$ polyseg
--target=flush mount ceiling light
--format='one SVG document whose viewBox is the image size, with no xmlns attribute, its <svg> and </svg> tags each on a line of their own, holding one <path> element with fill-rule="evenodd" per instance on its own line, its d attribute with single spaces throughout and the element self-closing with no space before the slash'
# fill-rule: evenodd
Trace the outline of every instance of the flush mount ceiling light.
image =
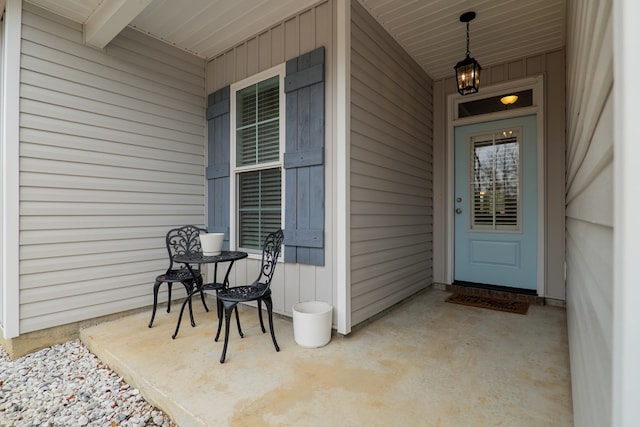
<svg viewBox="0 0 640 427">
<path fill-rule="evenodd" d="M 505 105 L 509 105 L 513 104 L 518 100 L 518 96 L 516 95 L 509 95 L 502 97 L 500 100 L 501 103 Z"/>
<path fill-rule="evenodd" d="M 455 68 L 458 91 L 461 95 L 464 95 L 478 92 L 481 66 L 474 58 L 470 57 L 469 44 L 469 22 L 475 18 L 476 13 L 471 11 L 465 13 L 460 16 L 460 21 L 466 23 L 466 35 L 467 39 L 466 50 L 466 58 L 456 64 Z"/>
</svg>

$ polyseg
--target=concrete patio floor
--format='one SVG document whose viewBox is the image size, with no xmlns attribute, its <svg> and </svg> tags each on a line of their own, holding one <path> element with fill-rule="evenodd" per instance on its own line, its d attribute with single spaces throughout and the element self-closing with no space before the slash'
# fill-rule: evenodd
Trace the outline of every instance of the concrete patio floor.
<svg viewBox="0 0 640 427">
<path fill-rule="evenodd" d="M 232 326 L 226 363 L 218 363 L 223 343 L 213 341 L 217 321 L 214 299 L 207 302 L 213 310 L 206 314 L 198 298 L 193 300 L 197 327 L 192 328 L 185 316 L 178 338 L 171 340 L 179 306 L 176 302 L 170 314 L 161 306 L 151 329 L 147 327 L 151 310 L 85 329 L 81 333 L 81 339 L 89 349 L 133 386 L 138 388 L 148 401 L 166 412 L 180 427 L 199 426 L 257 426 L 262 425 L 349 426 L 572 426 L 572 409 L 565 309 L 551 306 L 531 306 L 526 316 L 446 303 L 447 292 L 431 288 L 345 337 L 335 336 L 327 346 L 315 349 L 302 348 L 295 343 L 291 319 L 275 317 L 275 332 L 282 351 L 275 351 L 269 334 L 261 334 L 255 308 L 241 306 L 240 315 L 245 338 L 240 339 L 236 328 Z"/>
</svg>

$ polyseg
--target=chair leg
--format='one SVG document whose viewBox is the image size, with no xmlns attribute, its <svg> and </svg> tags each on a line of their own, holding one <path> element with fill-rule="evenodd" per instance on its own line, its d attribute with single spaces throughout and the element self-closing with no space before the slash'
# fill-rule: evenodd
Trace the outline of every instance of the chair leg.
<svg viewBox="0 0 640 427">
<path fill-rule="evenodd" d="M 205 301 L 205 298 L 204 291 L 201 290 L 200 293 L 201 299 L 204 307 L 207 313 L 209 311 L 208 307 Z"/>
<path fill-rule="evenodd" d="M 192 300 L 190 296 L 189 296 L 188 301 L 190 320 L 191 326 L 194 327 L 196 326 L 194 318 L 192 304 Z"/>
<path fill-rule="evenodd" d="M 233 302 L 223 302 L 225 313 L 225 335 L 223 348 L 222 353 L 220 359 L 220 363 L 224 363 L 226 356 L 227 349 L 229 337 L 230 325 L 230 320 L 232 313 L 236 307 L 237 303 Z"/>
<path fill-rule="evenodd" d="M 193 281 L 184 281 L 182 282 L 181 282 L 185 288 L 186 294 L 187 292 L 187 297 L 186 301 L 188 301 L 189 308 L 190 322 L 192 327 L 195 327 L 195 322 L 193 314 L 192 303 L 192 294 L 194 290 L 193 286 Z"/>
<path fill-rule="evenodd" d="M 172 282 L 168 282 L 168 294 L 167 309 L 167 313 L 170 313 L 171 305 L 172 286 L 173 284 Z"/>
<path fill-rule="evenodd" d="M 218 325 L 216 334 L 214 340 L 216 342 L 218 341 L 221 330 L 222 324 L 222 313 L 224 309 L 223 304 L 221 300 L 217 299 L 218 311 Z M 242 333 L 239 317 L 237 306 L 237 304 L 234 308 L 238 330 L 240 337 L 243 338 L 244 336 L 243 331 Z"/>
<path fill-rule="evenodd" d="M 224 308 L 221 300 L 217 298 L 216 299 L 217 305 L 218 325 L 216 334 L 214 340 L 216 342 L 218 341 L 221 330 L 222 324 L 222 320 L 223 312 Z"/>
<path fill-rule="evenodd" d="M 257 304 L 258 308 L 258 312 L 260 324 L 261 329 L 264 334 L 266 332 L 263 321 L 262 310 L 262 302 L 259 298 Z"/>
<path fill-rule="evenodd" d="M 173 335 L 172 336 L 173 339 L 175 339 L 178 333 L 182 318 L 185 307 L 188 304 L 189 307 L 190 317 L 192 327 L 195 326 L 195 322 L 193 316 L 191 300 L 192 294 L 191 292 L 188 292 L 185 301 L 182 303 L 177 323 L 175 331 Z"/>
<path fill-rule="evenodd" d="M 158 296 L 158 292 L 159 286 L 164 282 L 158 281 L 156 279 L 153 289 L 154 299 L 151 318 L 148 327 L 151 328 L 155 317 L 157 305 Z"/>
<path fill-rule="evenodd" d="M 235 311 L 235 313 L 236 321 L 238 329 L 239 334 L 242 339 L 244 336 L 243 332 L 242 332 L 240 323 L 238 309 L 236 304 L 234 311 Z"/>
<path fill-rule="evenodd" d="M 272 310 L 273 306 L 271 296 L 267 296 L 264 300 L 265 304 L 267 308 L 269 325 L 271 335 L 276 351 L 279 353 L 280 349 L 277 343 L 274 331 L 273 324 L 273 317 Z"/>
</svg>

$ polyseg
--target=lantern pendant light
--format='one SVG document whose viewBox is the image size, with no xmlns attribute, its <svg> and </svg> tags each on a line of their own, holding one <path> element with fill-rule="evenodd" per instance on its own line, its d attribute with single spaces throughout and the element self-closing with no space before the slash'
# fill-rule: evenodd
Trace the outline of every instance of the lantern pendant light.
<svg viewBox="0 0 640 427">
<path fill-rule="evenodd" d="M 474 58 L 470 57 L 469 44 L 469 22 L 474 19 L 476 15 L 475 12 L 470 11 L 465 13 L 460 16 L 460 21 L 466 23 L 466 35 L 467 39 L 466 52 L 466 58 L 456 64 L 455 68 L 458 92 L 462 95 L 464 95 L 478 92 L 480 77 L 481 66 Z"/>
</svg>

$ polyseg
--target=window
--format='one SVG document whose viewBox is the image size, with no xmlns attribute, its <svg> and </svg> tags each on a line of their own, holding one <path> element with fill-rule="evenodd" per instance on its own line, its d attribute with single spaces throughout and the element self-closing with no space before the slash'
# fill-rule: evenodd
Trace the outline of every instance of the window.
<svg viewBox="0 0 640 427">
<path fill-rule="evenodd" d="M 283 179 L 282 154 L 284 147 L 284 100 L 282 67 L 277 67 L 233 85 L 231 94 L 232 156 L 232 188 L 235 188 L 235 202 L 231 212 L 235 219 L 235 246 L 247 250 L 261 250 L 263 241 L 268 234 L 282 227 L 283 199 Z"/>
<path fill-rule="evenodd" d="M 460 102 L 458 105 L 458 118 L 468 117 L 521 108 L 529 107 L 533 105 L 533 89 L 529 89 L 515 92 L 505 92 L 498 95 L 466 102 Z M 510 102 L 503 99 L 508 96 L 514 97 Z"/>
<path fill-rule="evenodd" d="M 218 89 L 207 96 L 208 147 L 207 154 L 207 223 L 210 231 L 225 232 L 224 249 L 246 248 L 247 252 L 259 253 L 261 238 L 280 221 L 279 226 L 286 229 L 286 247 L 282 250 L 285 262 L 325 266 L 325 241 L 324 236 L 325 214 L 325 96 L 324 47 L 319 47 L 275 67 L 239 82 Z M 275 104 L 268 108 L 267 93 L 275 87 L 275 81 L 268 81 L 278 75 L 278 123 L 279 155 L 277 159 L 273 156 L 275 145 L 274 129 L 275 116 L 269 122 L 267 111 L 276 112 Z M 256 196 L 251 196 L 250 183 L 256 184 L 253 189 Z M 284 141 L 285 127 L 287 131 L 286 154 Z M 280 179 L 280 190 L 273 182 Z M 279 216 L 277 211 L 278 199 L 280 203 Z M 259 219 L 250 220 L 250 214 Z M 271 145 L 266 143 L 270 134 Z M 242 113 L 243 109 L 247 114 L 246 120 Z"/>
<path fill-rule="evenodd" d="M 472 177 L 470 184 L 473 196 L 472 219 L 472 230 L 519 230 L 520 192 L 519 149 L 521 132 L 517 129 L 506 129 L 499 133 L 474 137 L 472 141 L 472 163 L 471 167 Z"/>
</svg>

